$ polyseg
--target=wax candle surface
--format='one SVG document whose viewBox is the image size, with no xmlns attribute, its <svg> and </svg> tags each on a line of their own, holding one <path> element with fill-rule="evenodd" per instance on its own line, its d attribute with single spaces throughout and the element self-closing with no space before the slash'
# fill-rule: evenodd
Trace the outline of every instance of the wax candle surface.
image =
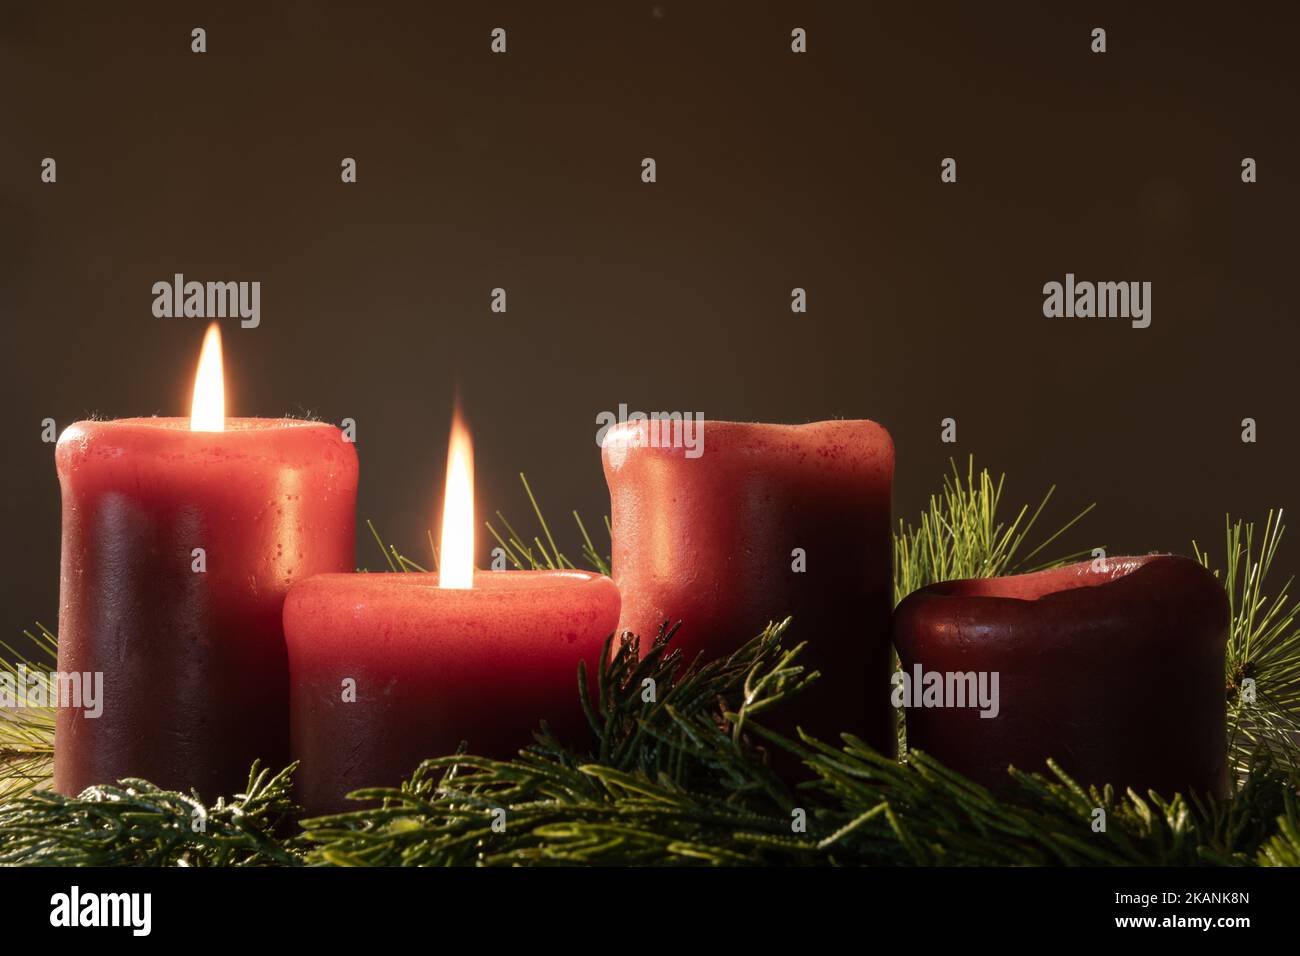
<svg viewBox="0 0 1300 956">
<path fill-rule="evenodd" d="M 103 672 L 105 703 L 98 719 L 65 707 L 56 715 L 55 788 L 64 794 L 131 775 L 187 792 L 194 787 L 208 800 L 243 788 L 255 757 L 278 769 L 288 758 L 288 679 L 280 612 L 290 584 L 302 576 L 352 568 L 357 462 L 354 448 L 332 425 L 286 420 L 227 419 L 225 432 L 191 431 L 189 419 L 148 418 L 74 423 L 58 440 L 56 458 L 64 505 L 58 666 L 60 671 Z"/>
<path fill-rule="evenodd" d="M 1081 783 L 1156 790 L 1167 796 L 1176 791 L 1223 792 L 1227 782 L 1224 659 L 1228 625 L 1228 601 L 1220 581 L 1193 560 L 1171 555 L 1108 558 L 1102 566 L 1089 562 L 1027 575 L 947 582 L 921 589 L 902 602 L 895 615 L 895 639 L 905 674 L 916 668 L 943 673 L 999 672 L 998 716 L 988 719 L 972 708 L 909 707 L 906 712 L 908 742 L 984 785 L 1008 784 L 1007 765 L 1028 771 L 1045 771 L 1044 760 L 1052 758 Z"/>
<path fill-rule="evenodd" d="M 682 622 L 675 641 L 690 660 L 701 652 L 711 658 L 724 656 L 761 632 L 768 622 L 794 616 L 789 642 L 810 641 L 801 663 L 822 673 L 816 687 L 778 713 L 783 730 L 796 723 L 829 741 L 851 731 L 887 754 L 895 751 L 895 717 L 889 704 L 891 580 L 891 488 L 895 450 L 888 432 L 875 422 L 842 420 L 795 426 L 705 421 L 701 454 L 692 458 L 672 440 L 670 430 L 643 420 L 611 428 L 603 444 L 604 470 L 611 494 L 612 572 L 623 598 L 619 629 L 639 634 L 646 649 L 664 621 Z"/>
<path fill-rule="evenodd" d="M 475 572 L 472 589 L 439 589 L 436 573 L 322 575 L 302 581 L 292 588 L 283 610 L 290 662 L 293 754 L 299 761 L 297 798 L 310 815 L 357 807 L 343 798 L 347 792 L 363 787 L 397 785 L 426 758 L 453 754 L 464 740 L 473 754 L 506 758 L 533 741 L 532 732 L 544 718 L 562 739 L 579 745 L 587 739 L 577 680 L 578 662 L 586 661 L 593 685 L 602 646 L 618 622 L 619 594 L 609 578 L 581 572 Z"/>
</svg>

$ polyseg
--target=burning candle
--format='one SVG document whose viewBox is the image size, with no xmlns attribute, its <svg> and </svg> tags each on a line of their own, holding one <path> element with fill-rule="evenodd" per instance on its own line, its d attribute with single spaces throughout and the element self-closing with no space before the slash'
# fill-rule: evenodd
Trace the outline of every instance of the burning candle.
<svg viewBox="0 0 1300 956">
<path fill-rule="evenodd" d="M 463 740 L 480 756 L 507 757 L 531 741 L 530 733 L 543 718 L 563 741 L 579 742 L 586 725 L 578 694 L 577 667 L 583 660 L 594 675 L 605 639 L 613 632 L 618 617 L 619 593 L 607 577 L 575 571 L 475 572 L 472 451 L 468 433 L 457 416 L 450 440 L 438 573 L 324 574 L 297 583 L 290 592 L 283 611 L 290 661 L 292 752 L 300 762 L 296 796 L 310 815 L 347 809 L 346 793 L 362 787 L 397 785 L 426 758 L 454 753 Z"/>
<path fill-rule="evenodd" d="M 907 684 L 907 742 L 984 785 L 995 787 L 1008 784 L 1007 766 L 1041 772 L 1048 757 L 1082 783 L 1172 792 L 1224 792 L 1227 782 L 1224 663 L 1229 611 L 1221 582 L 1193 560 L 1170 555 L 1103 559 L 1025 575 L 947 582 L 920 589 L 901 603 L 895 614 L 895 639 Z M 998 692 L 992 712 L 968 702 L 981 677 Z M 963 706 L 949 688 L 967 700 Z"/>
<path fill-rule="evenodd" d="M 612 571 L 623 598 L 619 629 L 640 635 L 644 652 L 664 622 L 682 623 L 674 641 L 689 660 L 702 653 L 713 659 L 733 651 L 773 622 L 793 615 L 790 640 L 810 642 L 801 663 L 822 673 L 814 689 L 791 701 L 784 720 L 831 741 L 850 731 L 887 754 L 895 750 L 895 716 L 889 706 L 891 578 L 891 490 L 895 450 L 887 430 L 872 421 L 837 420 L 798 426 L 705 421 L 691 442 L 675 440 L 687 422 L 630 421 L 610 429 L 603 443 L 604 468 L 611 495 Z"/>
<path fill-rule="evenodd" d="M 204 340 L 190 418 L 149 418 L 77 422 L 62 432 L 55 455 L 62 492 L 63 523 L 58 665 L 60 671 L 102 673 L 105 699 L 100 717 L 61 707 L 56 719 L 55 788 L 66 795 L 126 776 L 144 777 L 163 787 L 198 791 L 207 799 L 243 788 L 255 757 L 276 768 L 288 762 L 287 662 L 281 624 L 283 599 L 292 581 L 313 573 L 352 567 L 357 463 L 355 451 L 334 426 L 316 422 L 225 417 L 219 333 L 214 323 Z"/>
</svg>

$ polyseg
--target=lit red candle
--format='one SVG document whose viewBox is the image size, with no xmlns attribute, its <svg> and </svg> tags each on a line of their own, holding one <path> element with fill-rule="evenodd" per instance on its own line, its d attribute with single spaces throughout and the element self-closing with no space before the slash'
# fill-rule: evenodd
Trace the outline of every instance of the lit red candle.
<svg viewBox="0 0 1300 956">
<path fill-rule="evenodd" d="M 347 793 L 358 788 L 397 785 L 426 758 L 454 753 L 464 740 L 473 754 L 507 758 L 532 741 L 532 732 L 543 719 L 562 740 L 580 745 L 585 739 L 586 721 L 578 696 L 577 669 L 582 660 L 594 676 L 605 639 L 615 630 L 620 598 L 612 582 L 603 576 L 571 571 L 475 571 L 472 457 L 468 434 L 457 418 L 450 443 L 438 573 L 327 574 L 301 581 L 292 588 L 283 610 L 290 662 L 293 756 L 300 761 L 296 797 L 310 815 L 348 809 Z"/>
<path fill-rule="evenodd" d="M 908 743 L 991 788 L 1008 784 L 1007 766 L 1042 772 L 1049 757 L 1082 783 L 1172 792 L 1223 793 L 1227 782 L 1224 658 L 1229 616 L 1226 592 L 1215 577 L 1191 559 L 1169 555 L 1112 558 L 1024 575 L 948 582 L 921 589 L 900 603 L 895 616 L 895 639 L 904 673 L 914 685 L 917 675 L 998 674 L 996 715 L 983 717 L 978 707 L 954 706 L 954 699 L 933 696 L 927 705 L 913 687 L 906 715 Z"/>
<path fill-rule="evenodd" d="M 887 754 L 895 750 L 895 717 L 889 704 L 891 579 L 891 491 L 895 452 L 888 432 L 876 422 L 861 420 L 828 421 L 796 426 L 705 421 L 699 451 L 674 440 L 680 425 L 640 420 L 610 428 L 603 442 L 603 464 L 611 496 L 612 572 L 623 598 L 619 629 L 640 635 L 644 651 L 664 622 L 682 623 L 674 641 L 690 660 L 701 653 L 712 659 L 732 652 L 774 621 L 793 616 L 789 642 L 809 641 L 801 663 L 822 673 L 815 689 L 793 700 L 783 719 L 830 741 L 849 731 Z"/>
<path fill-rule="evenodd" d="M 357 463 L 355 450 L 334 426 L 316 422 L 225 417 L 219 337 L 214 324 L 205 339 L 191 417 L 78 422 L 62 432 L 55 457 L 62 490 L 63 524 L 58 666 L 61 672 L 103 673 L 103 713 L 95 719 L 74 708 L 60 708 L 56 723 L 55 788 L 64 794 L 131 775 L 210 798 L 242 789 L 254 758 L 278 768 L 288 762 L 287 662 L 281 623 L 283 599 L 293 581 L 314 573 L 348 569 L 353 561 Z"/>
</svg>

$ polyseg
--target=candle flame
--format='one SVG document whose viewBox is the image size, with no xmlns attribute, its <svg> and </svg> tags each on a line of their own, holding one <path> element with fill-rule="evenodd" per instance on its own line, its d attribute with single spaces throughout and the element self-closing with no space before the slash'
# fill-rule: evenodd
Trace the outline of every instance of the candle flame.
<svg viewBox="0 0 1300 956">
<path fill-rule="evenodd" d="M 203 341 L 193 393 L 191 423 L 191 431 L 225 431 L 225 404 L 221 339 L 218 325 L 214 322 L 209 325 Z"/>
<path fill-rule="evenodd" d="M 439 570 L 439 587 L 464 589 L 473 587 L 474 533 L 473 469 L 472 444 L 458 407 L 454 413 L 449 445 L 446 484 L 442 522 Z"/>
</svg>

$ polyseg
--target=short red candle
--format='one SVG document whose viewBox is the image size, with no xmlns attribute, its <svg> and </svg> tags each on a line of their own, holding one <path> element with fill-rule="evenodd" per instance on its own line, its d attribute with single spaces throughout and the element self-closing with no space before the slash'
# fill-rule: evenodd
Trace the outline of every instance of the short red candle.
<svg viewBox="0 0 1300 956">
<path fill-rule="evenodd" d="M 1048 757 L 1082 783 L 1155 790 L 1167 796 L 1175 792 L 1224 792 L 1227 782 L 1224 661 L 1229 612 L 1222 583 L 1193 560 L 1171 555 L 1113 558 L 1024 575 L 948 582 L 920 589 L 901 603 L 895 615 L 895 638 L 904 672 L 999 673 L 998 716 L 984 719 L 975 708 L 909 707 L 906 712 L 907 742 L 984 785 L 998 787 L 1009 783 L 1006 767 L 1045 772 Z"/>
<path fill-rule="evenodd" d="M 578 693 L 578 662 L 586 661 L 593 688 L 602 646 L 617 622 L 620 595 L 609 578 L 577 571 L 475 572 L 472 588 L 439 588 L 436 573 L 321 575 L 294 585 L 283 610 L 290 665 L 293 756 L 300 761 L 296 797 L 310 815 L 357 807 L 343 797 L 361 787 L 396 786 L 425 759 L 454 753 L 463 740 L 474 754 L 506 758 L 533 741 L 531 733 L 543 718 L 565 742 L 583 744 L 586 724 Z"/>
<path fill-rule="evenodd" d="M 64 506 L 58 664 L 60 671 L 104 673 L 103 715 L 92 719 L 75 709 L 60 708 L 56 721 L 55 788 L 66 795 L 126 776 L 140 776 L 164 787 L 198 791 L 207 799 L 241 790 L 255 757 L 276 769 L 288 763 L 287 663 L 281 624 L 282 599 L 295 580 L 318 572 L 348 570 L 353 562 L 357 462 L 354 448 L 333 425 L 293 420 L 225 419 L 225 431 L 192 431 L 189 418 L 143 418 L 75 423 L 61 434 L 55 453 Z M 196 572 L 194 549 L 201 548 L 206 571 Z"/>
<path fill-rule="evenodd" d="M 829 742 L 850 731 L 885 753 L 895 752 L 895 717 L 889 704 L 891 579 L 891 489 L 895 451 L 888 431 L 873 421 L 844 419 L 797 426 L 704 421 L 702 452 L 692 458 L 671 437 L 674 431 L 663 422 L 633 421 L 611 428 L 603 443 L 604 470 L 611 494 L 612 572 L 623 598 L 619 629 L 639 634 L 646 650 L 663 622 L 682 622 L 674 642 L 690 660 L 701 653 L 712 659 L 726 655 L 760 633 L 769 622 L 793 616 L 789 642 L 809 641 L 802 665 L 822 672 L 816 686 L 784 710 L 783 731 L 793 722 Z"/>
</svg>

